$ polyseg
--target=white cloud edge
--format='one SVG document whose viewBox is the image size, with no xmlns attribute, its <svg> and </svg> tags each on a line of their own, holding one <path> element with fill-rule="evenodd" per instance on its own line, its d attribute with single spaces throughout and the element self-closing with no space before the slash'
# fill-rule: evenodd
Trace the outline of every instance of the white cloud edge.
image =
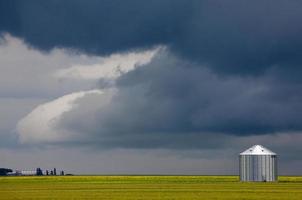
<svg viewBox="0 0 302 200">
<path fill-rule="evenodd" d="M 72 134 L 67 131 L 62 129 L 57 129 L 56 127 L 60 120 L 62 115 L 78 106 L 74 103 L 79 99 L 91 94 L 103 94 L 103 92 L 99 90 L 91 90 L 89 91 L 82 91 L 66 95 L 49 102 L 40 105 L 33 109 L 29 114 L 19 121 L 16 127 L 16 130 L 19 137 L 19 141 L 22 143 L 26 143 L 49 142 L 56 142 L 60 141 L 65 140 Z"/>
<path fill-rule="evenodd" d="M 140 66 L 149 63 L 152 59 L 163 47 L 159 47 L 141 52 L 131 52 L 120 54 L 113 54 L 109 56 L 102 59 L 100 63 L 97 63 L 89 65 L 74 65 L 68 68 L 59 69 L 52 75 L 55 77 L 61 79 L 72 79 L 93 80 L 97 80 L 101 78 L 110 79 L 114 79 L 118 77 L 122 74 L 134 70 L 138 66 Z"/>
</svg>

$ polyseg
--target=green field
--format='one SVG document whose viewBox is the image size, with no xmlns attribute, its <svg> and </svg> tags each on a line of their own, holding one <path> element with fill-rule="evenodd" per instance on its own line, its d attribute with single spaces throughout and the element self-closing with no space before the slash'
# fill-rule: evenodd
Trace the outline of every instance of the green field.
<svg viewBox="0 0 302 200">
<path fill-rule="evenodd" d="M 67 176 L 45 177 L 0 177 L 0 199 L 10 200 L 11 199 L 130 199 L 209 199 L 293 199 L 302 200 L 302 177 L 279 177 L 279 182 L 271 183 L 244 183 L 238 182 L 238 177 L 234 176 Z"/>
</svg>

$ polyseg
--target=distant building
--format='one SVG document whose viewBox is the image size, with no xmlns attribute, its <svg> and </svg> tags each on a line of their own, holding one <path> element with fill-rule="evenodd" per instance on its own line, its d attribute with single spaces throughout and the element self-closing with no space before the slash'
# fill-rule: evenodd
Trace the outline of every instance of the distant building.
<svg viewBox="0 0 302 200">
<path fill-rule="evenodd" d="M 27 176 L 33 176 L 37 175 L 37 171 L 33 170 L 22 170 L 20 174 L 20 175 Z"/>
<path fill-rule="evenodd" d="M 262 182 L 271 181 L 277 181 L 278 179 L 277 168 L 277 154 L 264 147 L 260 145 L 255 145 L 243 152 L 239 154 L 239 167 L 240 181 L 264 181 Z"/>
</svg>

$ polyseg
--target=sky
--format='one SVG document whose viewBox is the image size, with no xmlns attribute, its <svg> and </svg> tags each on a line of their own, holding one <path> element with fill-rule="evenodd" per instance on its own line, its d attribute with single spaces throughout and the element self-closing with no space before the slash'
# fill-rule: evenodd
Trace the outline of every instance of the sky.
<svg viewBox="0 0 302 200">
<path fill-rule="evenodd" d="M 16 169 L 50 169 L 54 167 L 76 174 L 189 174 L 204 175 L 211 174 L 224 175 L 238 174 L 238 154 L 253 145 L 260 144 L 279 154 L 279 173 L 289 175 L 302 174 L 302 78 L 302 1 L 263 0 L 259 1 L 239 0 L 126 0 L 61 0 L 0 0 L 0 166 Z"/>
</svg>

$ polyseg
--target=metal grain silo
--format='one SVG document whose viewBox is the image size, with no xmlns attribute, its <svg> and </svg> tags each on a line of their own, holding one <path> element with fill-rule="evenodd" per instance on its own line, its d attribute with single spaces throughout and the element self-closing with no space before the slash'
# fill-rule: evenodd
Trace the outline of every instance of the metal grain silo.
<svg viewBox="0 0 302 200">
<path fill-rule="evenodd" d="M 254 145 L 254 146 L 241 153 L 240 152 L 239 159 L 240 181 L 277 181 L 278 177 L 277 172 L 277 154 L 260 145 Z"/>
</svg>

